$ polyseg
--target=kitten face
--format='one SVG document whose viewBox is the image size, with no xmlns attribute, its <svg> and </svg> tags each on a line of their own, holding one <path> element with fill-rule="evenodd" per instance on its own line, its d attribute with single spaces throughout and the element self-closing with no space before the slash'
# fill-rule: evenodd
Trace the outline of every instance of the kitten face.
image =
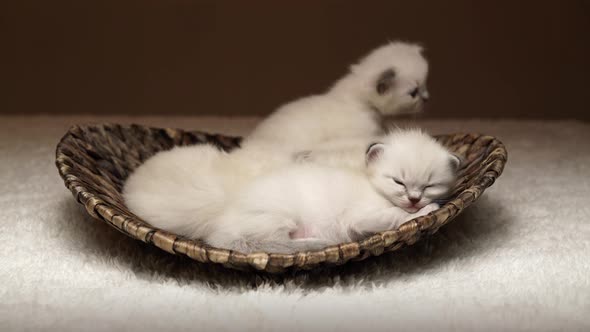
<svg viewBox="0 0 590 332">
<path fill-rule="evenodd" d="M 394 114 L 415 113 L 420 112 L 426 102 L 429 98 L 425 80 L 426 76 L 424 69 L 421 69 L 419 73 L 409 71 L 408 68 L 396 69 L 392 68 L 383 70 L 375 84 L 375 94 L 371 97 L 372 101 L 371 104 L 380 112 L 384 115 Z"/>
<path fill-rule="evenodd" d="M 448 192 L 455 180 L 457 170 L 460 160 L 429 136 L 419 131 L 401 131 L 387 136 L 385 143 L 375 144 L 368 149 L 366 157 L 370 180 L 374 187 L 385 197 L 395 205 L 411 213 L 415 213 L 423 207 L 429 204 L 434 200 L 442 197 Z"/>
<path fill-rule="evenodd" d="M 356 65 L 352 67 L 351 71 L 360 77 L 364 77 L 368 82 L 369 90 L 365 97 L 368 104 L 384 115 L 419 112 L 430 96 L 425 85 L 428 73 L 428 64 L 422 53 L 422 48 L 417 45 L 398 42 L 394 42 L 381 47 L 373 51 Z"/>
</svg>

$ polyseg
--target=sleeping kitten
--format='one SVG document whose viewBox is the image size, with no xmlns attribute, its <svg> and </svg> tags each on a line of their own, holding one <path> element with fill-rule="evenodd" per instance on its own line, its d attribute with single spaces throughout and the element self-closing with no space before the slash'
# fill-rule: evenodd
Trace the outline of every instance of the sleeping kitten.
<svg viewBox="0 0 590 332">
<path fill-rule="evenodd" d="M 350 72 L 336 83 L 333 87 L 324 94 L 305 97 L 282 106 L 258 125 L 244 143 L 244 148 L 259 142 L 274 142 L 291 151 L 305 150 L 320 142 L 349 137 L 368 137 L 382 134 L 382 116 L 418 112 L 429 97 L 426 87 L 428 64 L 422 55 L 422 48 L 417 45 L 400 42 L 393 42 L 374 50 L 350 68 Z"/>
<path fill-rule="evenodd" d="M 276 150 L 276 146 L 259 144 L 256 149 L 238 149 L 230 153 L 223 152 L 213 145 L 204 144 L 192 146 L 176 147 L 168 151 L 162 151 L 148 159 L 133 172 L 126 181 L 123 190 L 125 203 L 131 211 L 154 226 L 182 235 L 207 235 L 211 226 L 211 220 L 218 216 L 225 207 L 227 201 L 245 185 L 258 176 L 292 163 L 292 157 Z"/>
<path fill-rule="evenodd" d="M 401 223 L 428 213 L 439 207 L 432 201 L 444 195 L 455 180 L 455 172 L 459 164 L 459 159 L 451 154 L 431 137 L 419 131 L 401 131 L 389 135 L 383 143 L 372 144 L 368 149 L 364 159 L 365 165 L 363 171 L 308 164 L 297 164 L 278 170 L 260 178 L 247 187 L 228 204 L 222 215 L 211 223 L 213 229 L 205 237 L 205 241 L 211 245 L 247 253 L 258 251 L 281 253 L 293 253 L 299 251 L 319 249 L 328 246 L 360 239 L 376 232 L 397 228 Z M 191 237 L 200 238 L 203 234 L 186 234 Z"/>
</svg>

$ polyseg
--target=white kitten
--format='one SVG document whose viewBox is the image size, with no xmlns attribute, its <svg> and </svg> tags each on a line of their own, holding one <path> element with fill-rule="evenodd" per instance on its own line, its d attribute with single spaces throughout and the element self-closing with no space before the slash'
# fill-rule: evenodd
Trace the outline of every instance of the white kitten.
<svg viewBox="0 0 590 332">
<path fill-rule="evenodd" d="M 388 148 L 378 161 L 378 167 L 369 168 L 369 172 L 381 173 L 385 176 L 370 176 L 371 181 L 377 190 L 390 199 L 393 204 L 411 213 L 415 212 L 446 194 L 450 187 L 454 183 L 456 174 L 461 162 L 460 158 L 451 153 L 431 136 L 417 129 L 401 130 L 393 131 L 383 139 Z M 382 143 L 375 143 L 370 148 L 369 153 L 375 146 L 379 147 Z M 382 173 L 389 167 L 389 172 Z M 390 168 L 389 165 L 396 165 Z"/>
<path fill-rule="evenodd" d="M 244 150 L 239 149 L 228 154 L 209 144 L 203 144 L 186 147 L 176 147 L 171 150 L 160 152 L 147 160 L 134 171 L 126 181 L 123 191 L 124 201 L 131 211 L 154 226 L 179 234 L 188 235 L 198 234 L 204 236 L 209 233 L 211 220 L 219 215 L 232 195 L 237 192 L 252 179 L 291 162 L 290 156 L 275 150 L 275 146 L 261 144 L 255 149 Z"/>
<path fill-rule="evenodd" d="M 370 234 L 398 227 L 403 222 L 428 213 L 439 207 L 432 201 L 445 194 L 454 180 L 454 176 L 459 160 L 429 136 L 419 131 L 400 131 L 387 136 L 384 142 L 371 145 L 366 153 L 364 170 L 342 169 L 311 164 L 298 164 L 278 170 L 256 180 L 231 201 L 222 215 L 212 223 L 213 230 L 204 240 L 211 245 L 243 252 L 264 251 L 279 253 L 291 253 L 303 250 L 310 250 L 359 239 Z M 201 238 L 202 234 L 186 234 L 192 237 Z"/>
<path fill-rule="evenodd" d="M 349 137 L 364 137 L 378 135 L 382 132 L 381 124 L 383 116 L 419 111 L 428 97 L 426 82 L 428 71 L 428 65 L 422 54 L 421 46 L 399 42 L 393 42 L 374 50 L 350 68 L 350 72 L 340 80 L 325 94 L 306 97 L 282 106 L 257 126 L 244 142 L 244 147 L 261 142 L 275 142 L 292 151 L 304 150 L 320 142 Z"/>
</svg>

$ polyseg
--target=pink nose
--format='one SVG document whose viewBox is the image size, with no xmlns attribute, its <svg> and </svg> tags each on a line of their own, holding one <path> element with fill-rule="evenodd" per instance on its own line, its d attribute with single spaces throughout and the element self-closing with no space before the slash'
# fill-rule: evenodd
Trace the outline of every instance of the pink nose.
<svg viewBox="0 0 590 332">
<path fill-rule="evenodd" d="M 420 201 L 420 198 L 418 197 L 410 197 L 408 198 L 411 203 L 411 204 L 415 205 L 416 204 Z"/>
</svg>

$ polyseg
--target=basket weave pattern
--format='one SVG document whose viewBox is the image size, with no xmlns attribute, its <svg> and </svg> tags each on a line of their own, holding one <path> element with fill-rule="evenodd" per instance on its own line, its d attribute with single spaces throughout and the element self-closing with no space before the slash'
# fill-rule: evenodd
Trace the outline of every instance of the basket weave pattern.
<svg viewBox="0 0 590 332">
<path fill-rule="evenodd" d="M 56 165 L 66 186 L 91 216 L 107 223 L 130 237 L 152 244 L 170 253 L 184 255 L 203 263 L 218 263 L 231 268 L 261 270 L 273 273 L 282 272 L 289 269 L 310 269 L 320 265 L 339 265 L 351 260 L 362 260 L 371 255 L 378 255 L 415 243 L 421 236 L 434 233 L 477 199 L 501 174 L 507 159 L 507 153 L 502 143 L 493 137 L 476 134 L 454 134 L 437 136 L 437 140 L 464 159 L 458 180 L 452 191 L 451 199 L 439 209 L 428 215 L 414 219 L 402 225 L 396 230 L 382 232 L 358 242 L 346 243 L 320 250 L 290 254 L 257 253 L 247 254 L 208 246 L 200 241 L 185 238 L 153 227 L 129 211 L 125 205 L 121 194 L 124 182 L 130 173 L 149 157 L 160 151 L 170 149 L 175 146 L 210 143 L 228 151 L 239 146 L 240 138 L 209 134 L 204 132 L 173 129 L 152 128 L 136 125 L 125 126 L 113 124 L 88 126 L 72 126 L 58 144 L 56 154 Z"/>
</svg>

